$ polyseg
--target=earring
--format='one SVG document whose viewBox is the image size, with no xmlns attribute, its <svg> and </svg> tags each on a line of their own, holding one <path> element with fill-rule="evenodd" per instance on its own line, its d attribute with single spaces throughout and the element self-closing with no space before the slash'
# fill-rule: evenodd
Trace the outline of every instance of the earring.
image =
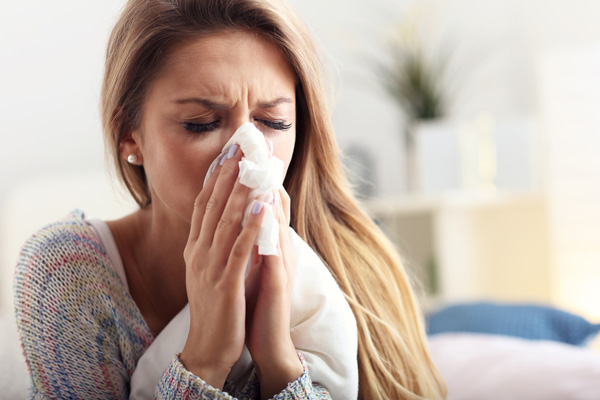
<svg viewBox="0 0 600 400">
<path fill-rule="evenodd" d="M 127 161 L 131 164 L 135 164 L 137 162 L 137 158 L 135 154 L 131 154 L 127 157 Z"/>
</svg>

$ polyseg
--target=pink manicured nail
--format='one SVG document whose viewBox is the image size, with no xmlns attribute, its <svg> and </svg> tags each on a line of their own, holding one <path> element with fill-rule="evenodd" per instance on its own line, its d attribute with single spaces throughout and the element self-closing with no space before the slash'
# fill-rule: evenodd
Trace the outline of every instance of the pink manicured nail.
<svg viewBox="0 0 600 400">
<path fill-rule="evenodd" d="M 270 157 L 273 156 L 273 143 L 270 141 L 268 141 L 267 144 L 268 148 L 268 152 Z"/>
<path fill-rule="evenodd" d="M 263 206 L 262 202 L 258 201 L 256 201 L 252 209 L 252 214 L 256 215 L 260 213 L 263 207 Z"/>
</svg>

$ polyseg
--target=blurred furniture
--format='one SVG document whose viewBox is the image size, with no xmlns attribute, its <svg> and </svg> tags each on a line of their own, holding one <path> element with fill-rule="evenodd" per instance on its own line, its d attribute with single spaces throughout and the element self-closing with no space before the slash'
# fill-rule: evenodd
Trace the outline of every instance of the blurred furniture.
<svg viewBox="0 0 600 400">
<path fill-rule="evenodd" d="M 429 313 L 426 317 L 427 333 L 431 335 L 456 332 L 462 332 L 511 336 L 531 340 L 549 340 L 577 346 L 585 346 L 593 342 L 600 332 L 600 324 L 590 322 L 580 316 L 553 307 L 531 304 L 487 302 L 468 302 L 449 305 Z"/>
<path fill-rule="evenodd" d="M 409 268 L 424 285 L 428 300 L 441 301 L 451 301 L 480 298 L 493 298 L 509 300 L 549 301 L 551 297 L 551 280 L 548 268 L 549 248 L 543 196 L 536 193 L 503 194 L 491 193 L 458 193 L 434 197 L 413 196 L 373 200 L 365 204 L 370 213 L 397 246 L 405 258 Z"/>
</svg>

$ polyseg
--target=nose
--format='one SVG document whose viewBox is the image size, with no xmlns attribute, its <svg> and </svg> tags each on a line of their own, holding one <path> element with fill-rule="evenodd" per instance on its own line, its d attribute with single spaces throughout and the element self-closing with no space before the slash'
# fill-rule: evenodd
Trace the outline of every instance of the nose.
<svg viewBox="0 0 600 400">
<path fill-rule="evenodd" d="M 234 117 L 231 117 L 228 122 L 224 139 L 222 146 L 225 146 L 228 141 L 234 134 L 244 123 L 251 122 L 258 130 L 262 132 L 260 128 L 259 124 L 250 114 L 247 110 L 244 114 L 240 113 Z M 265 140 L 270 157 L 273 152 L 272 144 L 265 136 Z"/>
<path fill-rule="evenodd" d="M 252 117 L 251 112 L 247 106 L 238 103 L 238 105 L 232 109 L 231 109 L 227 119 L 226 126 L 226 142 L 236 132 L 239 127 L 248 122 L 255 122 Z"/>
</svg>

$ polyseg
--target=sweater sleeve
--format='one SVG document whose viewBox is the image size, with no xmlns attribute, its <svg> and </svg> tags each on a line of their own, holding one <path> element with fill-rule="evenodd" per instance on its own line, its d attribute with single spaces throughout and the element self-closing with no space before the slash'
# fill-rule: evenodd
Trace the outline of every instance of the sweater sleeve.
<svg viewBox="0 0 600 400">
<path fill-rule="evenodd" d="M 154 399 L 160 400 L 177 399 L 204 400 L 234 400 L 259 399 L 260 397 L 258 377 L 254 369 L 245 387 L 240 390 L 229 381 L 225 383 L 224 391 L 220 391 L 185 369 L 177 355 L 173 360 L 170 366 L 164 374 L 155 391 Z M 327 390 L 318 384 L 313 383 L 310 377 L 307 365 L 301 353 L 297 353 L 305 370 L 302 375 L 273 397 L 274 400 L 290 400 L 313 399 L 321 400 L 331 399 Z"/>
<path fill-rule="evenodd" d="M 90 231 L 74 217 L 43 228 L 26 242 L 20 254 L 14 278 L 15 312 L 23 350 L 30 377 L 30 397 L 38 399 L 127 399 L 129 381 L 137 359 L 152 340 L 151 334 L 129 295 L 124 290 L 119 278 L 107 263 L 107 258 L 99 243 Z"/>
</svg>

